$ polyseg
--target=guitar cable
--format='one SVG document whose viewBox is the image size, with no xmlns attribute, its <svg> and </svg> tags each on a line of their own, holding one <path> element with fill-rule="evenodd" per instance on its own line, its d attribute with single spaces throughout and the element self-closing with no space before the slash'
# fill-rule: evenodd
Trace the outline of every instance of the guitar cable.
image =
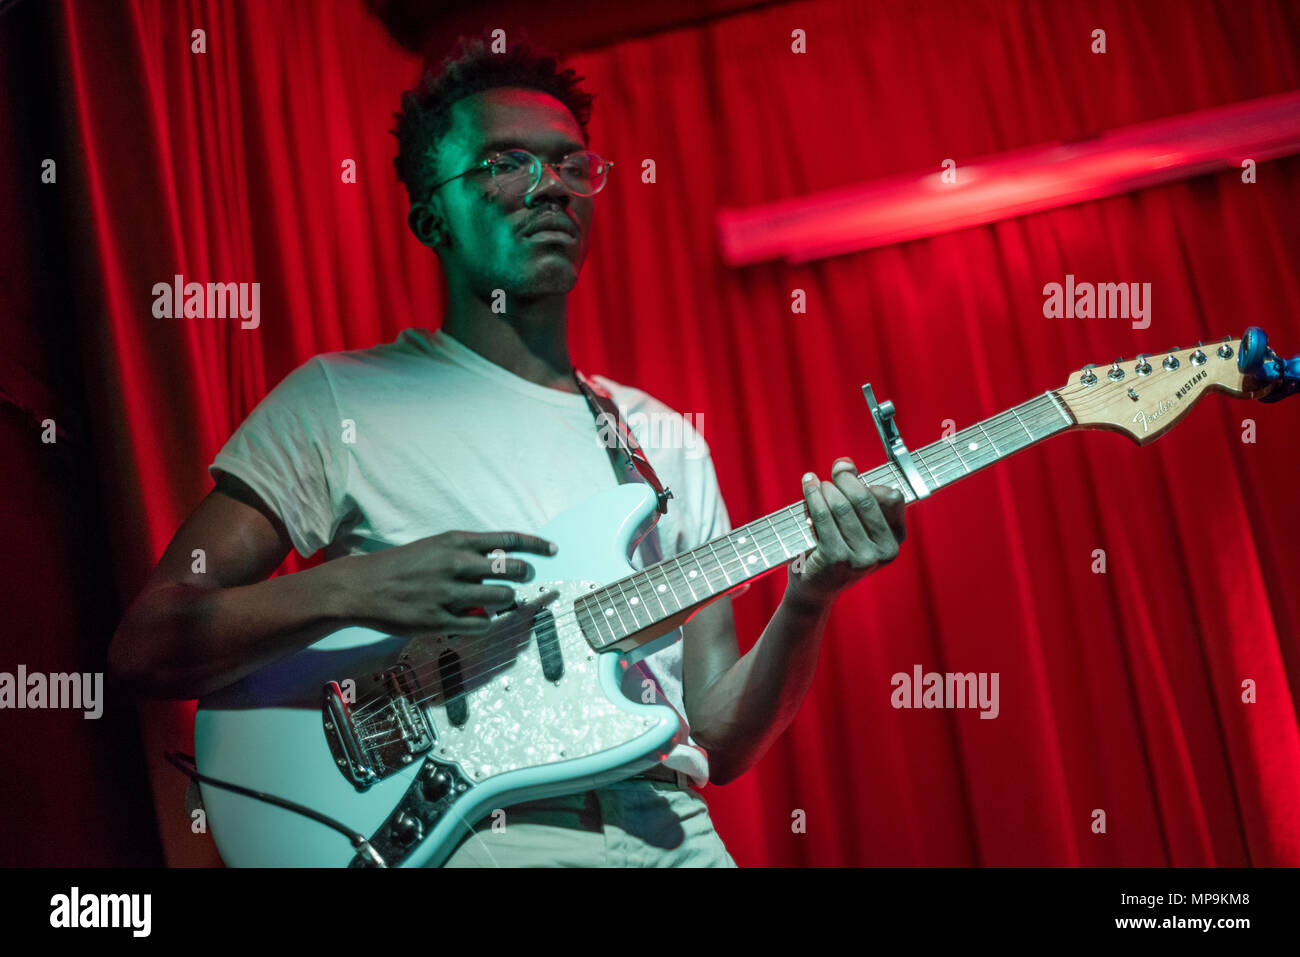
<svg viewBox="0 0 1300 957">
<path fill-rule="evenodd" d="M 283 798 L 213 778 L 198 771 L 194 757 L 181 752 L 168 751 L 163 754 L 171 764 L 194 781 L 208 784 L 269 803 L 300 814 L 338 831 L 346 837 L 358 852 L 364 854 L 378 867 L 387 867 L 386 863 L 364 835 L 359 834 L 338 821 L 311 808 Z"/>
</svg>

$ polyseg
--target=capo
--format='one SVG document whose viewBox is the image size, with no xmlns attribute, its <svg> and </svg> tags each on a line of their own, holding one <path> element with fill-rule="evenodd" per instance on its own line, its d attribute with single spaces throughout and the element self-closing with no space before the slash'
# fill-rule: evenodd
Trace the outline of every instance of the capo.
<svg viewBox="0 0 1300 957">
<path fill-rule="evenodd" d="M 862 389 L 879 435 L 891 462 L 897 466 L 918 500 L 929 496 L 930 492 L 903 441 L 894 421 L 895 407 L 891 400 L 881 404 L 877 402 L 870 384 L 863 384 Z"/>
</svg>

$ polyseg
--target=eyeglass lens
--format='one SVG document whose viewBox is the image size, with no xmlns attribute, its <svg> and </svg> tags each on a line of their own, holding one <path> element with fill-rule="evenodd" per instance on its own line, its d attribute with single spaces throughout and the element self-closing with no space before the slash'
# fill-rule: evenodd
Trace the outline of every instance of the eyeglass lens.
<svg viewBox="0 0 1300 957">
<path fill-rule="evenodd" d="M 540 182 L 542 170 L 541 161 L 531 154 L 522 150 L 510 150 L 493 157 L 491 166 L 493 178 L 501 190 L 516 193 L 530 192 Z M 594 152 L 580 151 L 563 158 L 558 167 L 558 175 L 562 183 L 573 193 L 580 196 L 589 196 L 599 191 L 603 186 L 607 177 L 608 165 L 604 159 Z"/>
</svg>

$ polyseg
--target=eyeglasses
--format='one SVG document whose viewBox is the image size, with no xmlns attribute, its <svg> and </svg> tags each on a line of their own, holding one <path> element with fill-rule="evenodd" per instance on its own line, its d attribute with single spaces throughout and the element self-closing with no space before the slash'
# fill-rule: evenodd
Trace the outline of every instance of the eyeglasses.
<svg viewBox="0 0 1300 957">
<path fill-rule="evenodd" d="M 540 185 L 543 167 L 552 169 L 564 187 L 572 194 L 582 197 L 592 196 L 601 191 L 607 182 L 608 172 L 614 164 L 594 152 L 584 150 L 570 153 L 557 163 L 545 163 L 532 153 L 521 149 L 512 149 L 497 153 L 481 161 L 471 168 L 430 188 L 430 193 L 459 178 L 483 170 L 489 170 L 494 183 L 502 193 L 510 196 L 529 195 Z"/>
</svg>

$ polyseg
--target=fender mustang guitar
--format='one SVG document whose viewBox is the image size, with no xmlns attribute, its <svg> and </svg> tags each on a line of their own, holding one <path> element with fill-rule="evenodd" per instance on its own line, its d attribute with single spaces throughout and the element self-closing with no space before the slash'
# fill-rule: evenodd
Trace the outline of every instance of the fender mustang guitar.
<svg viewBox="0 0 1300 957">
<path fill-rule="evenodd" d="M 443 862 L 472 824 L 499 806 L 598 787 L 652 767 L 685 737 L 682 719 L 670 706 L 632 701 L 618 691 L 625 667 L 671 640 L 673 630 L 707 602 L 806 553 L 816 543 L 802 500 L 640 572 L 628 562 L 634 546 L 656 515 L 656 495 L 644 484 L 624 484 L 595 497 L 535 532 L 560 546 L 556 557 L 522 555 L 537 569 L 536 583 L 516 584 L 517 606 L 493 618 L 488 634 L 393 636 L 360 627 L 347 627 L 199 702 L 195 728 L 196 770 L 211 831 L 226 864 L 244 866 L 434 866 Z M 890 460 L 859 477 L 865 483 L 894 486 L 909 504 L 1052 435 L 1076 429 L 1108 429 L 1146 445 L 1169 430 L 1208 392 L 1273 402 L 1300 389 L 1300 358 L 1284 361 L 1269 349 L 1262 331 L 1252 326 L 1235 348 L 1231 341 L 1079 369 L 1063 385 L 921 449 L 909 452 L 896 429 L 892 403 L 877 403 L 869 384 L 862 388 Z"/>
</svg>

